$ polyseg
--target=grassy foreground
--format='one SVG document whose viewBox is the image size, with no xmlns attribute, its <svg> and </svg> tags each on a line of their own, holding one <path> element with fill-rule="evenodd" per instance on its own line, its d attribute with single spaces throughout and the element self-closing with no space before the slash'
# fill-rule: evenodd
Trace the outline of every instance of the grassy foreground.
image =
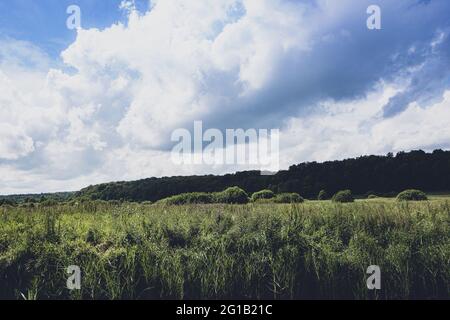
<svg viewBox="0 0 450 320">
<path fill-rule="evenodd" d="M 379 199 L 345 204 L 314 201 L 296 205 L 254 204 L 238 206 L 229 205 L 175 206 L 132 204 L 121 205 L 95 202 L 37 208 L 0 207 L 0 299 L 277 299 L 381 299 L 450 298 L 450 200 L 442 198 L 430 201 L 401 203 Z M 382 289 L 378 291 L 369 291 L 366 286 L 366 270 L 369 265 L 377 265 L 381 267 Z M 66 270 L 69 265 L 79 265 L 82 271 L 82 290 L 69 291 L 66 287 L 67 275 Z"/>
</svg>

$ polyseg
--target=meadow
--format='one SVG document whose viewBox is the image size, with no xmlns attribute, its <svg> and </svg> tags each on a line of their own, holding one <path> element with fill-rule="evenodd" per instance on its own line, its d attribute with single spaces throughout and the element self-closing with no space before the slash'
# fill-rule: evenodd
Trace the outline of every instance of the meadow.
<svg viewBox="0 0 450 320">
<path fill-rule="evenodd" d="M 182 205 L 123 203 L 94 201 L 46 206 L 32 205 L 18 207 L 0 206 L 0 299 L 450 299 L 450 198 L 441 196 L 422 202 L 400 202 L 384 199 L 359 200 L 353 203 L 343 204 L 326 201 L 309 201 L 299 204 L 251 203 L 244 205 Z M 371 265 L 380 265 L 382 277 L 382 290 L 368 290 L 366 284 L 366 268 Z M 82 274 L 81 290 L 67 290 L 67 268 L 70 264 L 80 266 Z"/>
</svg>

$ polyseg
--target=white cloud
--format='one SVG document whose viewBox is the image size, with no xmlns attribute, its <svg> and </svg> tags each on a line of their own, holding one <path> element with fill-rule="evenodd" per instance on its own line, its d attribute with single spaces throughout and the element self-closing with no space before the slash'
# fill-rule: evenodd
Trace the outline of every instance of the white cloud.
<svg viewBox="0 0 450 320">
<path fill-rule="evenodd" d="M 446 91 L 443 101 L 422 109 L 415 103 L 410 104 L 405 111 L 393 117 L 387 119 L 382 117 L 383 107 L 389 99 L 402 90 L 385 84 L 380 86 L 364 99 L 343 103 L 329 103 L 324 106 L 322 111 L 307 117 L 290 119 L 281 139 L 283 146 L 282 157 L 284 168 L 300 161 L 322 161 L 343 159 L 362 155 L 381 154 L 417 149 L 432 150 L 437 147 L 444 148 L 450 148 L 450 91 Z"/>
<path fill-rule="evenodd" d="M 187 7 L 184 1 L 159 1 L 152 11 L 142 16 L 131 10 L 128 25 L 117 24 L 103 31 L 93 29 L 80 31 L 77 40 L 62 54 L 65 63 L 77 69 L 79 81 L 90 87 L 87 91 L 75 86 L 76 95 L 91 101 L 100 96 L 103 108 L 108 108 L 112 101 L 104 94 L 106 87 L 114 88 L 120 79 L 122 83 L 131 82 L 128 92 L 132 99 L 115 100 L 124 114 L 116 128 L 120 137 L 141 147 L 156 147 L 166 143 L 171 130 L 194 119 L 208 117 L 232 103 L 248 90 L 260 89 L 268 80 L 284 54 L 292 48 L 303 48 L 304 32 L 299 32 L 302 23 L 297 17 L 301 15 L 301 6 L 288 5 L 283 2 L 255 1 L 244 1 L 244 8 L 240 2 L 231 0 L 190 3 Z M 101 93 L 93 90 L 102 84 Z M 70 80 L 70 90 L 74 88 L 73 80 Z M 231 92 L 221 91 L 228 88 Z"/>
<path fill-rule="evenodd" d="M 21 128 L 15 127 L 8 124 L 1 124 L 0 129 L 0 158 L 10 160 L 15 160 L 21 157 L 25 156 L 34 151 L 33 140 L 23 132 Z"/>
<path fill-rule="evenodd" d="M 380 121 L 373 129 L 373 138 L 378 145 L 391 146 L 392 150 L 398 151 L 405 150 L 409 150 L 420 147 L 426 149 L 430 149 L 435 147 L 450 148 L 450 91 L 446 91 L 443 100 L 426 108 L 422 108 L 416 103 L 411 103 L 406 110 L 395 117 Z"/>
</svg>

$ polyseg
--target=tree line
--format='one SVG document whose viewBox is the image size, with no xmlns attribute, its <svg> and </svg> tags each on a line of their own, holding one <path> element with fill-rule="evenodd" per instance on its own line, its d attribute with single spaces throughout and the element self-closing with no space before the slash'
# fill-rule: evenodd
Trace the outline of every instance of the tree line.
<svg viewBox="0 0 450 320">
<path fill-rule="evenodd" d="M 395 155 L 390 153 L 385 156 L 364 156 L 339 161 L 315 162 L 307 162 L 292 166 L 287 170 L 279 172 L 271 176 L 264 176 L 258 171 L 248 171 L 218 176 L 213 175 L 195 176 L 180 176 L 157 178 L 152 178 L 128 182 L 115 182 L 90 186 L 76 193 L 75 197 L 97 200 L 156 201 L 179 194 L 198 192 L 220 192 L 230 187 L 238 186 L 250 194 L 266 189 L 271 190 L 276 193 L 297 193 L 306 198 L 315 199 L 321 190 L 325 190 L 331 195 L 340 190 L 350 189 L 356 195 L 396 196 L 398 192 L 408 189 L 419 189 L 429 192 L 444 192 L 450 190 L 450 151 L 436 150 L 430 153 L 419 150 L 408 152 L 400 152 Z"/>
</svg>

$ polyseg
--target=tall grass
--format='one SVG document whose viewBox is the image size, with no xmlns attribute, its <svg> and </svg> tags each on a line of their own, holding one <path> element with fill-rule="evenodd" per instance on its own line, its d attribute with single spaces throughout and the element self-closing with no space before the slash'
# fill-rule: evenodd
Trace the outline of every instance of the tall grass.
<svg viewBox="0 0 450 320">
<path fill-rule="evenodd" d="M 0 298 L 5 299 L 301 299 L 385 299 L 450 298 L 450 202 L 439 200 L 421 203 L 401 203 L 370 200 L 346 204 L 326 202 L 311 202 L 289 205 L 266 204 L 169 206 L 89 202 L 76 205 L 63 205 L 41 208 L 22 208 L 0 207 Z M 369 265 L 379 265 L 382 273 L 382 289 L 375 292 L 366 288 L 366 270 Z M 69 291 L 66 287 L 68 265 L 79 265 L 82 271 L 82 290 Z"/>
</svg>

